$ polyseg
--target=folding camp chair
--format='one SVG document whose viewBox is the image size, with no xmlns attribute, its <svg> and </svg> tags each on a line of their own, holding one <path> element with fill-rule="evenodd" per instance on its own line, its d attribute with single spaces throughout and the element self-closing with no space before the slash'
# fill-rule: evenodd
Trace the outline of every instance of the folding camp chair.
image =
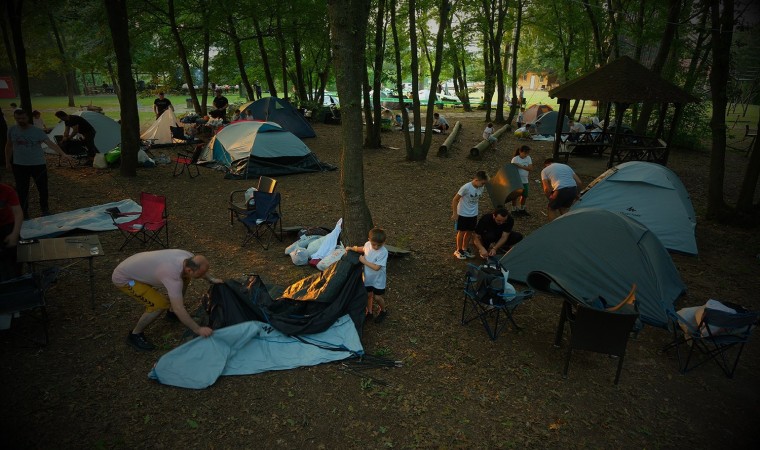
<svg viewBox="0 0 760 450">
<path fill-rule="evenodd" d="M 247 190 L 235 190 L 230 193 L 228 203 L 228 208 L 230 215 L 230 225 L 233 225 L 235 216 L 246 215 L 255 205 L 253 198 L 249 199 L 244 198 Z M 277 184 L 277 180 L 264 176 L 260 176 L 256 190 L 262 192 L 270 194 L 274 192 Z"/>
<path fill-rule="evenodd" d="M 154 242 L 165 248 L 169 247 L 168 215 L 166 205 L 166 196 L 157 195 L 143 192 L 140 196 L 140 203 L 143 210 L 139 213 L 123 213 L 116 211 L 109 211 L 108 214 L 112 217 L 114 224 L 120 231 L 125 238 L 125 240 L 119 250 L 122 250 L 132 239 L 137 239 L 145 245 Z M 116 222 L 117 218 L 130 216 L 133 215 L 138 215 L 137 219 L 121 223 Z M 165 235 L 162 239 L 162 233 Z"/>
<path fill-rule="evenodd" d="M 484 327 L 491 340 L 496 340 L 503 329 L 510 323 L 516 331 L 521 329 L 513 319 L 513 314 L 516 308 L 523 302 L 532 297 L 533 291 L 527 290 L 515 295 L 504 295 L 504 279 L 499 268 L 468 264 L 467 271 L 465 275 L 464 298 L 461 321 L 462 326 L 478 318 Z"/>
<path fill-rule="evenodd" d="M 7 326 L 0 328 L 8 331 L 30 340 L 34 343 L 40 345 L 47 345 L 49 341 L 48 330 L 48 318 L 46 310 L 45 293 L 49 286 L 54 283 L 60 271 L 59 267 L 51 267 L 41 272 L 32 273 L 0 282 L 0 316 Z M 20 332 L 13 329 L 13 322 L 20 313 L 24 319 L 29 319 L 41 325 L 42 329 L 42 338 L 36 338 L 34 334 L 27 332 Z"/>
<path fill-rule="evenodd" d="M 615 309 L 599 309 L 581 302 L 577 302 L 565 297 L 555 340 L 554 346 L 559 348 L 563 334 L 565 321 L 570 324 L 570 343 L 566 357 L 563 373 L 563 377 L 567 377 L 571 357 L 573 349 L 582 350 L 605 354 L 617 357 L 618 361 L 614 384 L 618 384 L 629 337 L 639 316 L 637 305 L 625 300 Z"/>
<path fill-rule="evenodd" d="M 185 135 L 185 131 L 184 127 L 180 126 L 176 127 L 170 126 L 171 135 L 173 144 L 194 144 L 200 142 L 193 137 L 189 137 Z"/>
<path fill-rule="evenodd" d="M 191 179 L 200 175 L 200 172 L 197 163 L 200 156 L 204 149 L 204 144 L 199 144 L 192 153 L 180 151 L 175 159 L 175 163 L 173 171 L 173 176 L 175 177 L 181 175 L 186 170 Z M 196 173 L 192 173 L 193 168 L 195 169 Z"/>
<path fill-rule="evenodd" d="M 282 229 L 281 198 L 280 193 L 267 193 L 255 190 L 253 198 L 255 202 L 255 208 L 246 212 L 246 214 L 238 216 L 238 220 L 246 226 L 246 235 L 241 245 L 244 246 L 253 239 L 256 239 L 265 250 L 268 249 L 272 236 L 281 242 L 283 234 Z"/>
<path fill-rule="evenodd" d="M 670 312 L 675 340 L 664 349 L 675 348 L 679 366 L 679 371 L 683 374 L 712 360 L 718 364 L 728 378 L 733 378 L 737 366 L 744 347 L 749 340 L 753 329 L 757 324 L 760 313 L 747 310 L 739 305 L 728 302 L 721 302 L 726 306 L 736 312 L 727 311 L 705 307 L 701 317 L 696 326 L 674 312 Z M 685 355 L 680 354 L 683 345 L 690 347 Z M 702 357 L 693 358 L 696 352 L 700 353 Z"/>
</svg>

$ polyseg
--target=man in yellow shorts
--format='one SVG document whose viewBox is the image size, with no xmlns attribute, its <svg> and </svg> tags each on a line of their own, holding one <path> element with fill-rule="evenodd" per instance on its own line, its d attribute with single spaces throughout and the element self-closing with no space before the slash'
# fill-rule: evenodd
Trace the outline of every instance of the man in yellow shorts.
<svg viewBox="0 0 760 450">
<path fill-rule="evenodd" d="M 165 310 L 171 308 L 179 321 L 199 336 L 208 337 L 214 332 L 211 328 L 199 326 L 191 317 L 184 306 L 184 292 L 192 279 L 204 278 L 212 283 L 220 283 L 224 281 L 212 277 L 208 274 L 209 262 L 204 256 L 177 249 L 168 249 L 138 253 L 127 258 L 116 267 L 112 275 L 112 281 L 119 289 L 145 306 L 145 311 L 127 338 L 127 343 L 140 351 L 149 351 L 156 347 L 145 338 L 143 331 L 151 323 Z M 156 291 L 161 287 L 166 288 L 167 294 Z"/>
</svg>

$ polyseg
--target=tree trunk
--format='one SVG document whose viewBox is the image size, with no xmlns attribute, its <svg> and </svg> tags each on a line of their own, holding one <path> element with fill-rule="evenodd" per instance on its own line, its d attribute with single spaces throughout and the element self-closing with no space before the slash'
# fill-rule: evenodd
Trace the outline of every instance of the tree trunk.
<svg viewBox="0 0 760 450">
<path fill-rule="evenodd" d="M 445 32 L 450 21 L 449 17 L 450 7 L 448 0 L 441 0 L 439 6 L 439 13 L 438 22 L 439 26 L 437 31 L 435 51 L 435 60 L 431 72 L 431 77 L 430 96 L 428 100 L 428 105 L 426 119 L 426 130 L 432 130 L 433 117 L 435 106 L 430 101 L 436 94 L 436 88 L 440 75 L 443 57 L 443 48 Z M 420 152 L 421 160 L 425 160 L 431 146 L 433 133 L 428 131 L 424 137 Z"/>
<path fill-rule="evenodd" d="M 232 14 L 227 15 L 228 32 L 230 39 L 232 42 L 234 52 L 241 78 L 241 85 L 245 88 L 247 99 L 250 100 L 254 99 L 253 89 L 249 81 L 246 71 L 241 45 L 241 43 L 236 31 L 236 25 Z"/>
<path fill-rule="evenodd" d="M 277 24 L 276 31 L 278 38 L 278 43 L 280 51 L 280 57 L 282 76 L 283 94 L 283 98 L 287 101 L 289 101 L 288 77 L 287 66 L 287 57 L 285 45 L 285 40 L 282 31 L 282 27 L 280 13 L 278 9 L 277 15 L 277 19 L 276 24 Z"/>
<path fill-rule="evenodd" d="M 407 160 L 418 161 L 423 160 L 421 145 L 421 130 L 419 90 L 419 71 L 418 44 L 416 14 L 416 0 L 408 0 L 408 11 L 411 65 L 412 85 L 412 101 L 413 123 L 414 130 L 412 137 L 412 146 L 407 148 Z M 408 133 L 408 129 L 403 131 Z"/>
<path fill-rule="evenodd" d="M 511 60 L 510 68 L 511 72 L 511 84 L 512 98 L 510 112 L 508 119 L 510 123 L 516 115 L 518 108 L 522 108 L 522 106 L 519 102 L 517 96 L 517 75 L 518 51 L 521 31 L 523 10 L 524 4 L 523 0 L 518 0 L 516 3 L 516 16 L 514 32 L 512 38 L 513 38 L 511 54 L 510 58 Z"/>
<path fill-rule="evenodd" d="M 118 101 L 121 102 L 121 90 L 119 85 L 118 74 L 114 72 L 112 62 L 110 58 L 106 59 L 107 70 L 111 79 L 112 84 L 114 88 L 114 92 L 117 97 Z"/>
<path fill-rule="evenodd" d="M 341 103 L 341 134 L 342 138 L 341 167 L 341 192 L 343 215 L 343 232 L 348 245 L 361 245 L 366 239 L 373 222 L 365 197 L 363 170 L 361 95 L 362 83 L 362 67 L 355 62 L 365 60 L 364 46 L 366 42 L 366 33 L 369 10 L 364 3 L 347 0 L 328 0 L 328 10 L 336 75 L 336 83 Z"/>
<path fill-rule="evenodd" d="M 170 30 L 176 44 L 179 59 L 184 75 L 185 81 L 188 85 L 189 94 L 194 107 L 195 112 L 198 114 L 202 114 L 202 113 L 195 88 L 187 56 L 187 51 L 180 35 L 177 23 L 174 2 L 174 0 L 168 0 L 168 16 L 170 23 Z"/>
<path fill-rule="evenodd" d="M 8 61 L 11 71 L 12 78 L 16 86 L 18 86 L 18 71 L 13 50 L 13 44 L 9 36 L 12 32 L 9 33 L 9 26 L 6 19 L 6 14 L 3 14 L 0 18 L 0 33 L 1 31 L 4 45 L 8 59 Z M 10 6 L 7 6 L 6 12 L 10 11 Z"/>
<path fill-rule="evenodd" d="M 370 148 L 379 148 L 381 145 L 381 130 L 382 126 L 381 107 L 380 101 L 381 93 L 382 70 L 385 51 L 385 6 L 386 0 L 379 0 L 377 3 L 377 11 L 375 27 L 374 44 L 374 53 L 373 72 L 372 89 L 373 93 L 371 101 L 372 109 L 372 120 L 367 120 L 367 131 L 365 147 Z"/>
<path fill-rule="evenodd" d="M 139 149 L 140 133 L 135 82 L 131 72 L 132 64 L 130 49 L 128 12 L 126 4 L 128 0 L 104 0 L 115 53 L 117 62 L 117 68 L 121 90 L 120 112 L 121 116 L 121 156 L 120 175 L 127 177 L 136 177 L 137 155 Z"/>
<path fill-rule="evenodd" d="M 253 23 L 260 54 L 269 92 L 272 97 L 277 97 L 277 91 L 274 79 L 270 69 L 270 65 L 265 45 L 264 40 L 258 20 L 257 15 L 254 14 L 252 18 Z"/>
<path fill-rule="evenodd" d="M 730 63 L 730 51 L 733 34 L 734 0 L 710 0 L 712 45 L 712 56 L 713 62 L 709 77 L 713 110 L 710 125 L 712 132 L 712 148 L 710 162 L 707 202 L 707 218 L 712 220 L 721 218 L 727 207 L 724 198 L 724 191 L 726 139 L 726 125 L 727 87 L 729 79 Z M 723 5 L 722 15 L 719 7 Z"/>
<path fill-rule="evenodd" d="M 296 81 L 295 86 L 299 97 L 302 101 L 308 99 L 314 92 L 307 96 L 302 61 L 302 51 L 300 39 L 298 37 L 298 30 L 294 31 L 293 46 L 293 52 L 295 67 L 295 75 Z"/>
<path fill-rule="evenodd" d="M 51 10 L 47 10 L 47 14 L 48 20 L 56 42 L 57 47 L 64 70 L 64 75 L 69 107 L 75 107 L 74 96 L 74 80 L 69 60 L 66 53 L 56 22 L 53 17 Z"/>
<path fill-rule="evenodd" d="M 28 113 L 31 118 L 32 107 L 25 50 L 22 33 L 22 0 L 8 0 L 7 3 L 8 18 L 13 39 L 18 75 L 18 92 L 20 100 L 19 107 Z"/>
<path fill-rule="evenodd" d="M 404 137 L 406 151 L 408 155 L 412 145 L 411 139 L 408 131 L 409 125 L 409 119 L 404 97 L 402 79 L 402 68 L 399 37 L 396 22 L 396 0 L 391 0 L 391 9 L 390 13 L 392 34 L 394 43 L 394 59 L 396 67 L 396 85 L 397 93 L 401 110 L 402 120 L 402 133 Z"/>
<path fill-rule="evenodd" d="M 745 213 L 751 213 L 755 207 L 754 202 L 756 188 L 760 177 L 760 140 L 755 137 L 754 145 L 751 154 L 737 201 L 737 211 Z M 758 118 L 758 124 L 755 129 L 760 129 L 760 118 Z"/>
<path fill-rule="evenodd" d="M 210 10 L 205 6 L 203 11 L 204 17 L 203 44 L 203 51 L 204 49 L 202 64 L 202 79 L 201 100 L 200 108 L 201 114 L 205 116 L 208 112 L 208 87 L 210 82 L 209 77 L 210 42 Z"/>
<path fill-rule="evenodd" d="M 662 36 L 657 54 L 650 70 L 656 74 L 661 75 L 671 49 L 672 43 L 677 30 L 680 16 L 682 0 L 670 0 L 668 10 L 668 14 L 665 29 Z M 650 117 L 655 105 L 652 103 L 646 103 L 642 106 L 638 121 L 634 128 L 636 133 L 642 135 L 646 134 Z"/>
</svg>

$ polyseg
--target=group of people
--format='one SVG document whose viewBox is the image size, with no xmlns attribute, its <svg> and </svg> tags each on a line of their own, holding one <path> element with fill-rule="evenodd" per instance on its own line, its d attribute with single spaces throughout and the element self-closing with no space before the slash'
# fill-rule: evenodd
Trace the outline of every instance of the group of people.
<svg viewBox="0 0 760 450">
<path fill-rule="evenodd" d="M 535 169 L 530 155 L 530 147 L 523 145 L 516 149 L 515 154 L 510 163 L 517 167 L 523 188 L 517 190 L 506 200 L 511 200 L 511 212 L 506 205 L 500 206 L 479 218 L 479 202 L 489 178 L 485 171 L 478 171 L 472 180 L 462 185 L 451 201 L 452 219 L 455 223 L 456 232 L 454 256 L 459 259 L 473 258 L 477 255 L 470 250 L 473 244 L 478 255 L 485 260 L 499 253 L 505 253 L 513 246 L 523 239 L 523 234 L 513 230 L 514 222 L 513 216 L 530 216 L 525 206 L 529 193 L 529 174 Z M 552 158 L 546 158 L 540 175 L 543 192 L 547 199 L 547 218 L 551 221 L 566 213 L 578 198 L 583 184 L 579 177 L 568 165 L 554 162 Z"/>
</svg>

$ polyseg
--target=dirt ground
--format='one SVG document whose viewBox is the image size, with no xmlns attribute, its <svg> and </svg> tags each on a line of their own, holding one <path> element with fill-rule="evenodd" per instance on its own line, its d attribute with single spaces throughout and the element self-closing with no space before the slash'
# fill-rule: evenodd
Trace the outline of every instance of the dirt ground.
<svg viewBox="0 0 760 450">
<path fill-rule="evenodd" d="M 479 162 L 465 158 L 483 130 L 482 114 L 445 113 L 450 122 L 463 121 L 463 134 L 448 159 L 435 156 L 443 136 L 436 136 L 427 162 L 405 162 L 401 132 L 383 133 L 384 149 L 365 150 L 366 198 L 376 224 L 388 230 L 390 244 L 410 249 L 412 254 L 389 261 L 388 318 L 383 324 L 367 323 L 363 337 L 365 352 L 403 361 L 403 367 L 368 371 L 374 379 L 357 377 L 336 364 L 220 379 L 209 389 L 198 391 L 161 386 L 146 377 L 159 356 L 177 345 L 185 327 L 160 319 L 146 331 L 161 351 L 139 354 L 123 342 L 141 311 L 139 306 L 117 291 L 110 282 L 111 272 L 120 260 L 142 249 L 137 244 L 119 252 L 121 239 L 117 231 L 99 233 L 106 255 L 95 260 L 96 306 L 91 310 L 86 279 L 65 275 L 49 293 L 50 345 L 36 349 L 6 333 L 0 334 L 2 402 L 0 429 L 7 448 L 396 448 L 425 447 L 494 448 L 746 448 L 758 442 L 760 344 L 747 345 L 734 379 L 727 379 L 714 363 L 681 376 L 674 357 L 660 352 L 672 337 L 666 330 L 647 327 L 629 346 L 619 386 L 613 384 L 616 361 L 599 354 L 575 352 L 567 380 L 561 377 L 564 350 L 551 346 L 561 304 L 559 298 L 540 294 L 517 310 L 516 319 L 524 331 L 507 330 L 493 343 L 478 323 L 461 326 L 463 262 L 452 257 L 454 233 L 449 217 L 451 197 L 479 168 L 493 173 L 510 158 L 518 142 L 508 136 Z M 171 177 L 171 165 L 139 170 L 138 178 L 124 179 L 114 170 L 57 167 L 51 158 L 51 206 L 59 212 L 140 196 L 141 190 L 168 195 L 172 246 L 208 255 L 213 275 L 231 279 L 255 271 L 271 283 L 287 285 L 316 271 L 311 267 L 295 267 L 282 250 L 292 241 L 276 242 L 267 252 L 253 244 L 241 249 L 242 226 L 229 224 L 226 207 L 229 191 L 250 187 L 250 180 L 224 180 L 221 173 L 202 168 L 200 178 Z M 709 154 L 692 150 L 675 150 L 670 165 L 686 184 L 698 213 L 699 257 L 672 256 L 690 293 L 677 306 L 701 305 L 711 297 L 760 309 L 760 239 L 756 229 L 732 228 L 704 221 Z M 340 171 L 279 177 L 285 226 L 333 225 L 341 216 Z M 306 142 L 322 161 L 340 164 L 340 127 L 316 124 L 317 137 Z M 527 204 L 532 216 L 516 219 L 516 229 L 527 235 L 545 222 L 543 197 L 535 191 Z M 746 160 L 741 154 L 729 154 L 725 188 L 730 200 L 736 195 Z M 570 161 L 586 183 L 604 170 L 605 162 L 576 158 Z M 189 290 L 188 310 L 195 310 L 207 285 L 197 281 Z M 532 159 L 538 163 L 550 154 L 550 143 L 533 142 Z M 33 193 L 31 213 L 40 213 Z"/>
</svg>

